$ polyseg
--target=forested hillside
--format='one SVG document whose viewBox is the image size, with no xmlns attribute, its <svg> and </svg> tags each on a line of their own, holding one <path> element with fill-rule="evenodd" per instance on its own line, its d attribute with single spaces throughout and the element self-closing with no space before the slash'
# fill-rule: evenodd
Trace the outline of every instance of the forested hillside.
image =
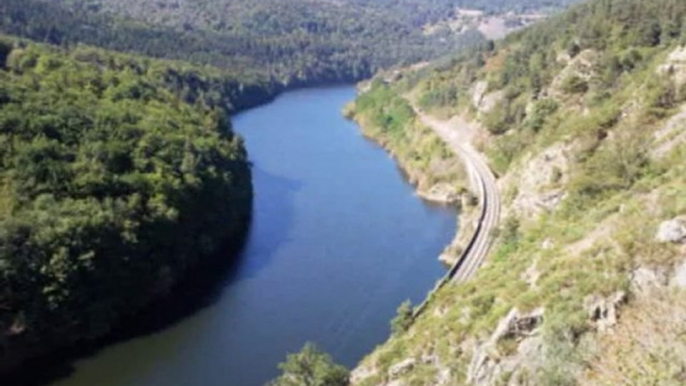
<svg viewBox="0 0 686 386">
<path fill-rule="evenodd" d="M 0 372 L 30 356 L 84 339 L 99 338 L 120 321 L 166 293 L 187 273 L 223 246 L 240 243 L 251 213 L 252 187 L 243 141 L 231 133 L 226 113 L 234 96 L 241 101 L 245 96 L 222 92 L 224 87 L 234 91 L 235 81 L 211 70 L 112 53 L 90 47 L 75 47 L 69 50 L 0 38 Z"/>
<path fill-rule="evenodd" d="M 454 16 L 456 6 L 481 8 L 492 12 L 523 11 L 531 9 L 553 10 L 572 2 L 568 0 L 541 1 L 537 0 L 503 0 L 496 2 L 480 0 L 439 0 L 427 1 L 414 0 L 350 1 L 300 0 L 291 1 L 263 0 L 257 1 L 237 0 L 194 1 L 184 0 L 140 1 L 126 0 L 107 1 L 99 0 L 4 0 L 0 6 L 0 31 L 56 44 L 81 42 L 117 50 L 135 52 L 156 57 L 178 59 L 209 64 L 234 71 L 257 71 L 274 77 L 281 83 L 292 85 L 357 80 L 370 76 L 379 69 L 400 64 L 408 64 L 440 56 L 484 39 L 478 32 L 424 34 L 423 26 Z"/>
<path fill-rule="evenodd" d="M 471 385 L 496 386 L 653 385 L 668 386 L 685 384 L 686 276 L 686 169 L 686 2 L 679 0 L 593 0 L 509 37 L 491 47 L 424 68 L 418 72 L 406 71 L 390 84 L 375 83 L 372 93 L 391 91 L 420 105 L 423 111 L 443 118 L 460 117 L 447 123 L 472 134 L 475 146 L 486 153 L 498 178 L 504 204 L 502 224 L 486 264 L 471 282 L 445 287 L 432 298 L 426 311 L 408 328 L 377 349 L 352 374 L 353 385 Z"/>
</svg>

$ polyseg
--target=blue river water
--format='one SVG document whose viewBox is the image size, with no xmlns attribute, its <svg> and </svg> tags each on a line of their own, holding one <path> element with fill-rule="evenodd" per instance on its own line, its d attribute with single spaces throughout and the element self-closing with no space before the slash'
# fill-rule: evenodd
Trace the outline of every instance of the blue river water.
<svg viewBox="0 0 686 386">
<path fill-rule="evenodd" d="M 270 104 L 241 113 L 233 119 L 234 129 L 244 137 L 253 166 L 255 191 L 254 216 L 247 244 L 233 273 L 214 302 L 175 324 L 160 331 L 106 347 L 74 364 L 74 372 L 53 386 L 260 386 L 278 374 L 277 365 L 290 352 L 298 351 L 308 340 L 314 342 L 340 362 L 351 367 L 389 335 L 389 322 L 399 304 L 406 299 L 420 302 L 444 272 L 436 257 L 453 237 L 456 227 L 456 214 L 453 210 L 421 202 L 385 151 L 361 136 L 358 126 L 342 118 L 341 109 L 356 96 L 353 86 L 342 86 L 288 92 Z"/>
</svg>

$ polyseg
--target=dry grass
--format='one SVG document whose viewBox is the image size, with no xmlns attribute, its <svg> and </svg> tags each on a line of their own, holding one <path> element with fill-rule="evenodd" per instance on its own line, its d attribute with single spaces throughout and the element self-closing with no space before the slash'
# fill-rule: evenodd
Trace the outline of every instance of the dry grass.
<svg viewBox="0 0 686 386">
<path fill-rule="evenodd" d="M 580 382 L 581 386 L 683 386 L 686 382 L 686 292 L 674 289 L 662 288 L 654 291 L 650 294 L 639 299 L 623 310 L 619 325 L 614 333 L 599 337 L 595 354 L 588 361 L 590 368 L 585 378 Z"/>
</svg>

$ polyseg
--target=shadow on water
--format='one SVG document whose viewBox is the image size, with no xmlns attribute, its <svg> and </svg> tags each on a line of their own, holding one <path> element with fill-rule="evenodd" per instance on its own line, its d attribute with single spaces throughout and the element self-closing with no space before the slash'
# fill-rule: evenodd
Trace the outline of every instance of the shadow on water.
<svg viewBox="0 0 686 386">
<path fill-rule="evenodd" d="M 276 252 L 286 243 L 290 241 L 290 232 L 294 216 L 294 194 L 302 188 L 303 182 L 275 175 L 254 164 L 253 169 L 253 178 L 255 193 L 255 202 L 253 208 L 253 218 L 246 245 L 241 252 L 241 265 L 238 280 L 254 277 L 259 271 L 270 264 Z"/>
<path fill-rule="evenodd" d="M 75 371 L 74 362 L 95 355 L 107 346 L 154 334 L 172 326 L 215 304 L 226 292 L 230 292 L 231 284 L 240 280 L 252 277 L 269 264 L 274 254 L 282 244 L 288 241 L 288 234 L 294 212 L 293 205 L 293 195 L 303 185 L 299 182 L 271 174 L 253 166 L 253 181 L 255 188 L 255 199 L 253 203 L 253 215 L 238 242 L 228 241 L 215 255 L 186 275 L 187 279 L 179 283 L 169 295 L 155 302 L 140 313 L 124 321 L 106 337 L 90 342 L 81 342 L 73 347 L 61 349 L 47 355 L 28 361 L 15 371 L 2 375 L 3 385 L 14 386 L 43 386 L 70 376 Z M 257 245 L 255 240 L 264 240 L 268 237 L 269 245 Z"/>
</svg>

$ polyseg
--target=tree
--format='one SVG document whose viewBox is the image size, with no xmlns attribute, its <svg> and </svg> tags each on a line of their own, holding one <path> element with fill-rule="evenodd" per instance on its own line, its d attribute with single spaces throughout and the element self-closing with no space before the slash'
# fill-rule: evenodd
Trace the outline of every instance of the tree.
<svg viewBox="0 0 686 386">
<path fill-rule="evenodd" d="M 411 302 L 407 300 L 401 304 L 397 310 L 397 314 L 395 318 L 391 321 L 391 326 L 392 334 L 395 335 L 402 333 L 408 330 L 412 324 L 413 318 L 413 310 Z"/>
<path fill-rule="evenodd" d="M 285 362 L 279 364 L 279 368 L 282 372 L 281 376 L 269 384 L 272 386 L 347 386 L 349 383 L 349 371 L 344 367 L 334 363 L 331 356 L 321 351 L 312 343 L 307 342 L 299 353 L 289 354 Z"/>
</svg>

